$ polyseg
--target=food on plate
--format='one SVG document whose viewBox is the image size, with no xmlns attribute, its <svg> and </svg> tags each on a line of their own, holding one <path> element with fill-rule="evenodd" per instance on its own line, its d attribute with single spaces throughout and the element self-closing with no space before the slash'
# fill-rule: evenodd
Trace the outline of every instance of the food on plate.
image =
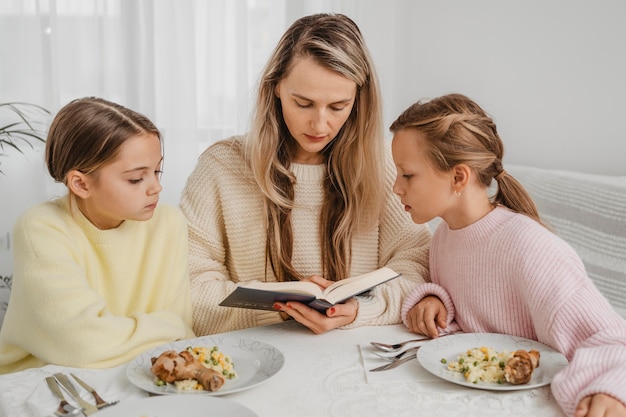
<svg viewBox="0 0 626 417">
<path fill-rule="evenodd" d="M 539 366 L 539 361 L 540 353 L 535 350 L 528 351 L 520 350 L 511 353 L 506 350 L 499 352 L 492 348 L 483 346 L 470 349 L 466 352 L 458 356 L 457 360 L 449 363 L 446 367 L 453 371 L 460 372 L 469 382 L 473 383 L 484 382 L 501 384 L 507 382 L 511 384 L 521 384 L 528 383 L 532 376 L 533 370 Z M 443 364 L 448 361 L 442 359 Z"/>
<path fill-rule="evenodd" d="M 174 350 L 165 351 L 157 357 L 151 358 L 151 372 L 156 378 L 156 384 L 174 383 L 177 389 L 184 390 L 200 390 L 215 391 L 219 390 L 226 380 L 236 377 L 232 360 L 221 352 L 215 346 L 210 350 L 204 347 L 190 347 L 178 353 Z"/>
<path fill-rule="evenodd" d="M 529 382 L 532 376 L 532 374 L 535 368 L 539 367 L 540 359 L 540 352 L 536 350 L 532 350 L 528 351 L 524 350 L 518 350 L 514 352 L 512 357 L 506 363 L 504 371 L 506 380 L 512 384 L 524 384 Z"/>
</svg>

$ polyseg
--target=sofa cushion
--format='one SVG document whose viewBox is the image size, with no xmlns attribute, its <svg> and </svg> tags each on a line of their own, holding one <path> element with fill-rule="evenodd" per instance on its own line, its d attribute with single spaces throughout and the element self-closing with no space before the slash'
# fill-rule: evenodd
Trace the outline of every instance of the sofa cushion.
<svg viewBox="0 0 626 417">
<path fill-rule="evenodd" d="M 540 216 L 553 228 L 554 232 L 570 244 L 577 252 L 584 262 L 589 276 L 609 301 L 622 316 L 626 318 L 626 176 L 607 176 L 515 165 L 506 167 L 507 171 L 517 179 L 527 189 L 537 206 Z"/>
</svg>

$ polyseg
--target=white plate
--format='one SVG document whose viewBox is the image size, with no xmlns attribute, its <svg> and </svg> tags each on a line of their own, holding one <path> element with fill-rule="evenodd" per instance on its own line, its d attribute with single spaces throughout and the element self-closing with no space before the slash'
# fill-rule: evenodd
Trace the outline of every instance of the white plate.
<svg viewBox="0 0 626 417">
<path fill-rule="evenodd" d="M 102 409 L 98 413 L 98 417 L 177 417 L 184 416 L 205 417 L 217 416 L 224 417 L 258 417 L 258 415 L 242 405 L 233 401 L 215 397 L 198 396 L 194 397 L 168 396 L 157 396 L 126 401 L 113 406 Z"/>
<path fill-rule="evenodd" d="M 417 353 L 417 357 L 420 363 L 426 370 L 439 377 L 450 382 L 469 387 L 488 390 L 506 391 L 530 389 L 548 385 L 556 373 L 565 367 L 568 362 L 562 354 L 547 345 L 528 339 L 509 335 L 490 333 L 464 333 L 434 339 L 423 345 Z M 447 369 L 447 364 L 440 362 L 444 357 L 448 363 L 457 360 L 458 356 L 473 348 L 483 346 L 493 348 L 497 351 L 507 350 L 511 352 L 520 349 L 528 350 L 533 349 L 540 351 L 540 366 L 534 370 L 531 380 L 526 384 L 513 385 L 509 383 L 500 384 L 483 382 L 473 383 L 467 381 L 461 373 Z"/>
<path fill-rule="evenodd" d="M 156 394 L 176 394 L 214 396 L 229 394 L 251 388 L 265 381 L 277 373 L 284 366 L 284 354 L 273 346 L 256 340 L 224 335 L 214 335 L 179 341 L 160 346 L 142 354 L 129 363 L 126 370 L 127 376 L 131 383 L 143 390 Z M 236 379 L 226 380 L 220 390 L 213 392 L 202 390 L 181 391 L 176 389 L 172 384 L 161 386 L 156 386 L 154 376 L 151 371 L 151 357 L 157 357 L 166 350 L 174 350 L 178 352 L 190 346 L 202 346 L 210 348 L 218 345 L 219 351 L 232 358 L 237 375 Z"/>
</svg>

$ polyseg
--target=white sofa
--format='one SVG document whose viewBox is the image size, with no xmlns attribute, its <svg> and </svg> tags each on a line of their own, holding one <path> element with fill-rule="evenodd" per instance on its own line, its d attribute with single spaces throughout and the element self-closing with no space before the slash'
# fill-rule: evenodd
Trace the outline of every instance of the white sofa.
<svg viewBox="0 0 626 417">
<path fill-rule="evenodd" d="M 626 176 L 604 176 L 565 171 L 519 166 L 506 166 L 508 171 L 524 185 L 535 201 L 542 217 L 551 225 L 556 233 L 573 246 L 585 263 L 589 275 L 600 290 L 621 315 L 626 318 Z M 0 325 L 1 325 L 10 292 L 0 280 Z"/>
</svg>

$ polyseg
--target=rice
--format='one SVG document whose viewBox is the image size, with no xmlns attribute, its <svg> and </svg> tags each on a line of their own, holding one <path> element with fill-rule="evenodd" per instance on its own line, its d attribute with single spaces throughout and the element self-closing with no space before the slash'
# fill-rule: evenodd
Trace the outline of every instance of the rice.
<svg viewBox="0 0 626 417">
<path fill-rule="evenodd" d="M 446 366 L 450 370 L 459 372 L 464 376 L 466 380 L 472 383 L 484 382 L 501 384 L 506 382 L 504 370 L 506 363 L 512 354 L 506 350 L 499 352 L 492 348 L 488 347 L 483 347 L 479 348 L 475 347 L 458 356 L 456 361 L 451 362 Z"/>
<path fill-rule="evenodd" d="M 227 379 L 232 379 L 237 376 L 234 367 L 234 365 L 231 358 L 220 351 L 217 346 L 214 346 L 210 349 L 203 347 L 188 347 L 187 350 L 206 367 L 214 370 L 222 374 Z"/>
</svg>

